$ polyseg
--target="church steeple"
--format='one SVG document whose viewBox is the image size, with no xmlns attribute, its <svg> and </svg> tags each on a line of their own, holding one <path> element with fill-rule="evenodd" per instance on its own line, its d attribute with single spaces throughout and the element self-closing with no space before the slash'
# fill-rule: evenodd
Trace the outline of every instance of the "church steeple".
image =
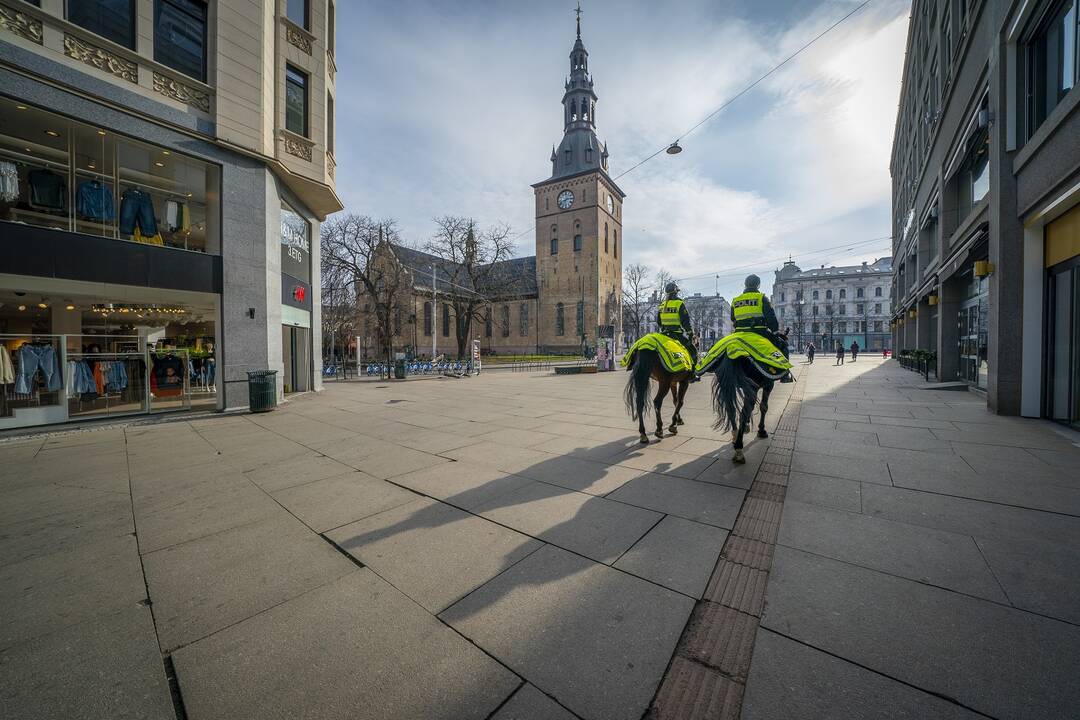
<svg viewBox="0 0 1080 720">
<path fill-rule="evenodd" d="M 564 113 L 564 136 L 557 150 L 552 157 L 552 178 L 562 177 L 590 170 L 607 170 L 607 147 L 595 135 L 597 96 L 594 91 L 593 79 L 588 70 L 589 55 L 581 38 L 581 7 L 576 8 L 576 39 L 570 54 L 570 73 L 564 84 L 564 93 L 562 101 Z"/>
</svg>

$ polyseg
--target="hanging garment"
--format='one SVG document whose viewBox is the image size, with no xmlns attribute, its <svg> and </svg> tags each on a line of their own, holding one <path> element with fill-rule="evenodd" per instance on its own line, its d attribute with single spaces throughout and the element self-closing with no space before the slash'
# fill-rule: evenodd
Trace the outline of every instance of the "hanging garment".
<svg viewBox="0 0 1080 720">
<path fill-rule="evenodd" d="M 70 400 L 70 398 L 76 397 L 75 382 L 76 370 L 77 361 L 67 360 L 65 367 L 64 381 L 66 390 L 66 395 Z"/>
<path fill-rule="evenodd" d="M 73 395 L 97 395 L 97 388 L 93 371 L 89 363 L 85 359 L 75 363 L 74 374 L 71 382 Z"/>
<path fill-rule="evenodd" d="M 120 233 L 127 235 L 132 235 L 136 226 L 144 237 L 152 237 L 159 234 L 151 196 L 146 192 L 136 187 L 130 187 L 122 193 L 120 212 Z"/>
<path fill-rule="evenodd" d="M 93 375 L 94 389 L 98 395 L 104 394 L 105 382 L 102 362 L 98 362 L 94 364 L 93 371 Z"/>
<path fill-rule="evenodd" d="M 189 232 L 191 228 L 190 213 L 189 204 L 182 204 L 180 210 L 180 220 L 178 229 L 185 232 Z"/>
<path fill-rule="evenodd" d="M 128 378 L 124 362 L 120 361 L 110 361 L 105 371 L 106 389 L 111 392 L 119 392 L 127 388 L 128 382 Z"/>
<path fill-rule="evenodd" d="M 60 389 L 62 380 L 57 355 L 52 345 L 24 343 L 16 352 L 18 367 L 16 374 L 14 392 L 26 394 L 31 393 L 35 386 L 34 381 L 37 371 L 41 371 L 47 391 L 52 392 Z"/>
<path fill-rule="evenodd" d="M 87 219 L 99 221 L 111 221 L 115 219 L 115 213 L 113 195 L 109 187 L 96 179 L 82 181 L 78 186 L 76 192 L 76 211 L 79 216 Z"/>
<path fill-rule="evenodd" d="M 0 384 L 5 385 L 15 383 L 15 372 L 13 362 L 10 354 L 5 346 L 0 345 Z"/>
<path fill-rule="evenodd" d="M 140 232 L 139 228 L 135 228 L 132 238 L 134 242 L 163 246 L 163 239 L 160 233 L 152 236 L 145 236 Z"/>
<path fill-rule="evenodd" d="M 2 161 L 0 164 L 0 201 L 7 202 L 12 202 L 18 199 L 19 193 L 19 182 L 17 168 L 12 162 Z"/>
<path fill-rule="evenodd" d="M 67 181 L 65 177 L 46 169 L 36 169 L 28 172 L 27 177 L 29 188 L 29 203 L 32 208 L 51 210 L 65 210 L 67 200 Z"/>
</svg>

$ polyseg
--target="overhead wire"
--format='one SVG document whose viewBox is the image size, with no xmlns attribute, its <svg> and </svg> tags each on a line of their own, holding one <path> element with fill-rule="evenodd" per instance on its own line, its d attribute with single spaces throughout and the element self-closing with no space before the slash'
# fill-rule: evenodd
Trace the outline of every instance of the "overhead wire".
<svg viewBox="0 0 1080 720">
<path fill-rule="evenodd" d="M 739 270 L 756 268 L 769 265 L 778 262 L 783 262 L 790 258 L 794 260 L 796 256 L 790 254 L 785 257 L 756 261 L 739 266 L 735 266 L 698 275 L 676 278 L 683 281 L 712 277 Z M 867 244 L 893 239 L 890 236 L 883 236 L 809 251 L 799 255 L 798 259 L 804 259 L 808 257 L 838 250 L 854 249 Z"/>
</svg>

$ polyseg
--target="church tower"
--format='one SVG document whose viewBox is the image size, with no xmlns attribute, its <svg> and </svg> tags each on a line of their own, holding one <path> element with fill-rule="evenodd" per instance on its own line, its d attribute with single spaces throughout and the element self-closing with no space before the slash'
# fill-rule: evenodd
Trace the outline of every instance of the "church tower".
<svg viewBox="0 0 1080 720">
<path fill-rule="evenodd" d="M 540 343 L 546 351 L 579 351 L 583 339 L 594 347 L 599 337 L 618 337 L 621 330 L 621 308 L 622 206 L 625 195 L 608 174 L 608 148 L 596 135 L 596 95 L 589 69 L 589 55 L 581 39 L 581 7 L 577 11 L 577 36 L 569 57 L 571 73 L 565 82 L 562 102 L 564 133 L 561 142 L 551 150 L 551 177 L 533 185 L 536 205 L 536 262 L 539 297 L 538 318 Z"/>
</svg>

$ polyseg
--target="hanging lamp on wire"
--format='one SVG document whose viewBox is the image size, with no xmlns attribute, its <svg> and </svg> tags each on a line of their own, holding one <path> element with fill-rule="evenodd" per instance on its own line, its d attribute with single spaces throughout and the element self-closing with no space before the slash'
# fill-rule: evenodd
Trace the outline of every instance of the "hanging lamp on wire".
<svg viewBox="0 0 1080 720">
<path fill-rule="evenodd" d="M 670 155 L 675 155 L 681 153 L 682 149 L 677 140 L 666 149 L 666 153 Z"/>
</svg>

